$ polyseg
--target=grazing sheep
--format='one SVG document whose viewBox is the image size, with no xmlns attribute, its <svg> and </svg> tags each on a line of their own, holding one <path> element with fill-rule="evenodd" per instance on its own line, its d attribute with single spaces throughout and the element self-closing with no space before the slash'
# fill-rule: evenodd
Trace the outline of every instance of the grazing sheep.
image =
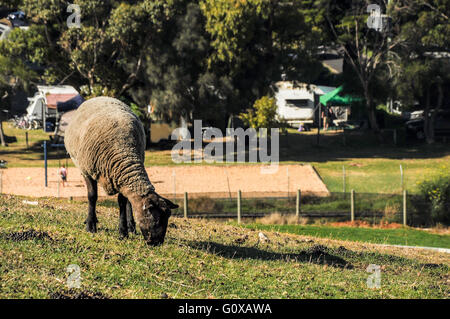
<svg viewBox="0 0 450 319">
<path fill-rule="evenodd" d="M 119 193 L 118 200 L 120 211 L 119 233 L 123 237 L 128 237 L 128 231 L 135 232 L 135 226 L 133 216 L 133 212 L 143 235 L 148 244 L 155 245 L 163 243 L 171 210 L 179 206 L 157 194 L 149 179 L 144 166 L 145 148 L 145 134 L 142 124 L 127 105 L 116 99 L 108 97 L 97 97 L 84 102 L 77 110 L 66 130 L 65 137 L 65 146 L 75 164 L 81 171 L 87 185 L 89 204 L 89 212 L 85 223 L 88 232 L 97 232 L 97 221 L 95 209 L 97 198 L 97 182 L 102 186 L 107 194 L 112 195 Z"/>
</svg>

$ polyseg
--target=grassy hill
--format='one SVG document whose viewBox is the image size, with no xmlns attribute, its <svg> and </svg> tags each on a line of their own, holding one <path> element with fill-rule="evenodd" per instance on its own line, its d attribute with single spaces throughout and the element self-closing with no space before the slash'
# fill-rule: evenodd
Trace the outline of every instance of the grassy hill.
<svg viewBox="0 0 450 319">
<path fill-rule="evenodd" d="M 248 224 L 244 226 L 251 229 L 276 231 L 280 232 L 314 236 L 318 237 L 338 239 L 348 240 L 360 242 L 366 242 L 384 244 L 414 246 L 424 246 L 450 249 L 450 235 L 445 235 L 430 233 L 425 231 L 412 228 L 385 229 L 379 228 L 353 227 L 337 227 L 321 225 L 322 226 L 310 225 L 272 225 Z"/>
<path fill-rule="evenodd" d="M 397 248 L 376 247 L 372 244 L 350 242 L 292 234 L 263 231 L 271 242 L 265 243 L 258 242 L 258 231 L 217 222 L 171 218 L 165 245 L 154 248 L 148 247 L 139 235 L 132 235 L 128 240 L 119 240 L 118 235 L 118 213 L 115 207 L 98 206 L 99 231 L 96 235 L 85 232 L 83 222 L 86 216 L 87 203 L 50 199 L 38 199 L 38 205 L 25 204 L 22 197 L 0 196 L 0 298 L 237 298 L 450 298 L 449 273 L 450 260 L 447 255 L 418 250 L 405 250 Z M 370 263 L 381 266 L 381 289 L 369 289 L 365 281 L 370 274 L 366 270 Z M 69 289 L 65 283 L 69 274 L 66 270 L 71 263 L 80 266 L 81 287 Z"/>
</svg>

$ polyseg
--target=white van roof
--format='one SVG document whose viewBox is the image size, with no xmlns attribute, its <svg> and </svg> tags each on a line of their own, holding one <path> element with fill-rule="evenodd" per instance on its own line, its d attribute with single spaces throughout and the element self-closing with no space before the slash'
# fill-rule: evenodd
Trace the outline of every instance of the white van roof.
<svg viewBox="0 0 450 319">
<path fill-rule="evenodd" d="M 72 86 L 64 85 L 60 85 L 58 86 L 37 86 L 39 92 L 42 97 L 44 97 L 47 108 L 57 109 L 57 102 L 63 102 L 67 101 L 76 96 L 80 94 Z"/>
<path fill-rule="evenodd" d="M 77 90 L 71 86 L 67 85 L 63 85 L 49 86 L 38 85 L 37 87 L 40 92 L 44 95 L 51 94 L 78 94 Z"/>
</svg>

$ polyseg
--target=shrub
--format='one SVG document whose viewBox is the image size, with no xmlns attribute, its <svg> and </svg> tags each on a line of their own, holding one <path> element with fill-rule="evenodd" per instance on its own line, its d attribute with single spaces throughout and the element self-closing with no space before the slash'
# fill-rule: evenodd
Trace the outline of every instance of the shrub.
<svg viewBox="0 0 450 319">
<path fill-rule="evenodd" d="M 399 203 L 397 203 L 387 202 L 384 209 L 382 221 L 380 222 L 393 223 L 397 223 L 401 222 L 401 208 Z"/>
<path fill-rule="evenodd" d="M 253 109 L 248 109 L 247 113 L 242 113 L 238 116 L 246 125 L 253 128 L 257 130 L 263 128 L 268 129 L 267 134 L 270 135 L 270 129 L 279 127 L 283 133 L 286 129 L 286 123 L 282 120 L 277 118 L 277 106 L 274 98 L 271 98 L 267 96 L 264 96 L 254 102 Z"/>
<path fill-rule="evenodd" d="M 292 214 L 284 215 L 283 215 L 279 213 L 275 213 L 256 219 L 257 224 L 272 225 L 305 225 L 311 222 L 309 219 L 305 217 L 296 217 L 298 216 Z"/>
<path fill-rule="evenodd" d="M 421 194 L 426 202 L 430 203 L 431 217 L 433 224 L 441 223 L 445 225 L 450 225 L 450 175 L 446 175 L 441 175 L 436 178 L 432 180 L 424 181 L 419 184 L 419 189 Z"/>
<path fill-rule="evenodd" d="M 274 208 L 275 206 L 274 204 L 268 201 L 264 201 L 263 199 L 255 199 L 253 203 L 256 208 L 259 209 Z"/>
<path fill-rule="evenodd" d="M 200 198 L 195 198 L 190 200 L 189 203 L 189 208 L 192 212 L 209 213 L 222 212 L 224 206 L 222 202 L 206 197 L 198 197 Z"/>
</svg>

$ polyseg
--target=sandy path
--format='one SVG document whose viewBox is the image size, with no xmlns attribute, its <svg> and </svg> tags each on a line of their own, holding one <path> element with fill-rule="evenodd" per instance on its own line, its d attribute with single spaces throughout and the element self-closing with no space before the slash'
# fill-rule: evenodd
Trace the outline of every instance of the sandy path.
<svg viewBox="0 0 450 319">
<path fill-rule="evenodd" d="M 180 197 L 186 191 L 192 196 L 228 197 L 231 191 L 231 196 L 235 197 L 237 192 L 240 188 L 244 197 L 287 196 L 288 186 L 288 170 L 289 172 L 289 192 L 292 197 L 298 188 L 304 193 L 328 193 L 327 188 L 310 165 L 281 165 L 275 174 L 261 174 L 261 165 L 205 166 L 198 165 L 186 166 L 153 166 L 147 169 L 148 174 L 158 193 L 167 195 Z M 9 168 L 1 170 L 2 178 L 1 193 L 38 197 L 58 195 L 58 179 L 57 168 L 48 168 L 48 187 L 44 187 L 44 168 Z M 68 182 L 66 187 L 59 186 L 59 196 L 64 197 L 85 197 L 87 193 L 85 185 L 78 168 L 68 168 Z M 106 196 L 105 192 L 99 187 L 99 196 Z M 228 189 L 227 175 L 230 183 Z"/>
</svg>

